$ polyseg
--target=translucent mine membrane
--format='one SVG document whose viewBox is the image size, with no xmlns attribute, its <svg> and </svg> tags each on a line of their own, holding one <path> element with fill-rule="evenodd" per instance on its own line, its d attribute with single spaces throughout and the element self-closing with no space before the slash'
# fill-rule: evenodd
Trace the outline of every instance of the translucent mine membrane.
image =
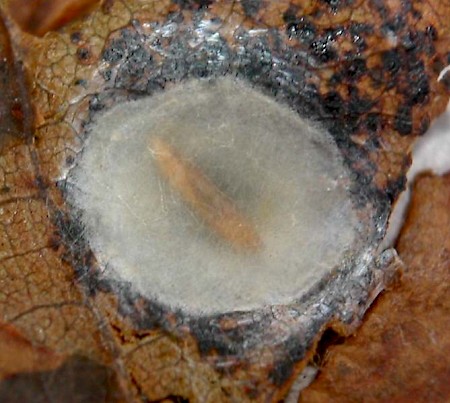
<svg viewBox="0 0 450 403">
<path fill-rule="evenodd" d="M 224 78 L 211 81 L 193 81 L 177 85 L 159 94 L 133 102 L 120 104 L 98 117 L 92 125 L 83 152 L 68 178 L 73 184 L 72 203 L 80 212 L 90 246 L 105 269 L 105 275 L 132 283 L 136 291 L 159 302 L 196 314 L 251 309 L 270 304 L 289 302 L 299 297 L 315 282 L 341 262 L 343 255 L 353 244 L 358 225 L 346 187 L 348 176 L 336 147 L 327 133 L 312 126 L 287 107 L 232 78 Z"/>
</svg>

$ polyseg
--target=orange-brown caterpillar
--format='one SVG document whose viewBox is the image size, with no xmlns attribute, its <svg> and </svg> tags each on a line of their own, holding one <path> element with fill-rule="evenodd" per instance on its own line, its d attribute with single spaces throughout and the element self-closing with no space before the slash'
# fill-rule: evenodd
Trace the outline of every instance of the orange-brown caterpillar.
<svg viewBox="0 0 450 403">
<path fill-rule="evenodd" d="M 160 138 L 155 137 L 151 139 L 149 147 L 155 158 L 157 167 L 172 187 L 177 190 L 183 199 L 198 216 L 218 235 L 237 249 L 255 251 L 262 247 L 262 242 L 260 237 L 250 222 L 237 208 L 231 199 L 226 195 L 198 168 L 184 159 L 167 143 Z"/>
</svg>

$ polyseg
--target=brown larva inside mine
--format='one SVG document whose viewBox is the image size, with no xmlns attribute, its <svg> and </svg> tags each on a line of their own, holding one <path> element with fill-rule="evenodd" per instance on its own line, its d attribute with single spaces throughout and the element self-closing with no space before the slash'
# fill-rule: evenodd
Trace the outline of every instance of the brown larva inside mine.
<svg viewBox="0 0 450 403">
<path fill-rule="evenodd" d="M 348 193 L 348 175 L 336 146 L 327 133 L 301 119 L 294 111 L 232 77 L 214 80 L 187 82 L 150 97 L 118 105 L 98 117 L 92 125 L 83 150 L 68 179 L 74 184 L 70 202 L 79 210 L 89 244 L 108 277 L 129 282 L 141 294 L 175 309 L 194 314 L 216 313 L 259 308 L 267 305 L 288 303 L 302 296 L 310 287 L 341 262 L 353 243 L 358 232 L 358 221 Z"/>
<path fill-rule="evenodd" d="M 213 184 L 199 169 L 183 159 L 170 145 L 160 138 L 154 136 L 150 141 L 150 149 L 158 168 L 167 180 L 197 215 L 216 233 L 227 242 L 237 249 L 255 251 L 261 247 L 261 240 L 253 226 L 237 209 L 231 199 Z"/>
</svg>

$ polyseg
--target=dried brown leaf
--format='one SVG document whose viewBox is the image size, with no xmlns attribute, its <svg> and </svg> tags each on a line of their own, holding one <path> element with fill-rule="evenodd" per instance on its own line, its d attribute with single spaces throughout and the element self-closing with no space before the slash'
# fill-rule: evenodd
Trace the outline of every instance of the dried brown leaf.
<svg viewBox="0 0 450 403">
<path fill-rule="evenodd" d="M 368 314 L 364 323 L 354 336 L 341 345 L 329 348 L 325 364 L 317 380 L 303 392 L 300 402 L 381 402 L 448 402 L 450 398 L 450 339 L 450 235 L 450 175 L 439 177 L 426 175 L 419 178 L 414 186 L 412 203 L 406 223 L 399 240 L 398 250 L 407 267 L 400 283 L 393 289 L 381 296 Z"/>
<path fill-rule="evenodd" d="M 19 31 L 4 1 L 0 3 L 4 17 L 0 26 L 0 49 L 3 59 L 0 84 L 2 92 L 0 140 L 0 321 L 15 327 L 32 346 L 68 358 L 55 372 L 42 373 L 42 377 L 23 375 L 0 385 L 3 401 L 28 387 L 35 395 L 51 389 L 49 401 L 65 401 L 77 391 L 76 384 L 89 385 L 87 393 L 94 393 L 90 380 L 99 380 L 103 397 L 126 401 L 183 397 L 194 401 L 275 400 L 281 398 L 312 352 L 298 351 L 287 360 L 284 353 L 267 348 L 247 358 L 234 353 L 230 338 L 241 333 L 243 325 L 229 318 L 214 318 L 214 328 L 226 333 L 208 333 L 209 322 L 195 329 L 180 325 L 177 334 L 168 331 L 179 318 L 164 314 L 142 298 L 131 299 L 126 292 L 115 294 L 110 285 L 95 276 L 97 268 L 91 251 L 78 241 L 83 231 L 70 219 L 64 195 L 56 185 L 81 148 L 80 136 L 86 123 L 101 109 L 138 94 L 149 94 L 169 79 L 170 71 L 161 72 L 161 55 L 151 53 L 148 46 L 135 54 L 126 53 L 144 43 L 151 21 L 162 24 L 175 16 L 192 25 L 199 12 L 223 22 L 218 29 L 230 48 L 237 46 L 239 28 L 256 33 L 270 27 L 277 40 L 268 41 L 269 53 L 282 46 L 280 56 L 289 66 L 292 82 L 282 88 L 301 95 L 305 113 L 316 113 L 319 120 L 331 129 L 344 150 L 343 154 L 362 188 L 369 188 L 387 204 L 401 191 L 409 159 L 408 152 L 415 136 L 420 135 L 447 104 L 450 85 L 448 75 L 436 80 L 448 62 L 450 5 L 440 1 L 279 1 L 176 1 L 127 0 L 110 2 L 108 9 L 96 9 L 84 21 L 77 20 L 58 32 L 50 32 L 40 39 Z M 401 318 L 401 325 L 391 336 L 393 351 L 403 342 L 398 331 L 422 335 L 414 351 L 427 363 L 441 357 L 440 350 L 445 350 L 448 341 L 435 334 L 436 345 L 423 341 L 435 316 Z M 68 14 L 57 12 L 36 24 L 30 14 L 18 19 L 29 31 L 41 34 L 60 25 Z M 264 74 L 264 51 L 256 47 L 248 68 L 242 72 L 259 81 Z M 386 373 L 407 387 L 406 373 L 393 367 L 379 374 L 381 385 L 389 385 Z M 395 305 L 388 305 L 392 312 L 406 312 L 405 295 L 400 289 Z M 385 334 L 376 320 L 367 338 L 375 349 L 381 344 L 370 335 Z M 295 83 L 298 64 L 306 74 L 301 86 Z M 192 63 L 185 74 L 201 74 L 211 63 L 191 71 Z M 63 383 L 71 386 L 65 388 L 54 382 L 60 376 Z M 410 286 L 408 293 L 422 299 Z M 391 351 L 378 350 L 383 358 Z M 439 286 L 428 279 L 428 286 Z M 414 379 L 427 385 L 426 379 Z M 430 306 L 437 305 L 430 296 Z"/>
</svg>

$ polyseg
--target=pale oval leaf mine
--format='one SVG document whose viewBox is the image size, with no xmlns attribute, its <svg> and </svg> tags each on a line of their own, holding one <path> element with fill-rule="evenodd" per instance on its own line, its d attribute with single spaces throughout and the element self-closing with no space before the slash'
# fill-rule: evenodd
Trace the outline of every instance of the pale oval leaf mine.
<svg viewBox="0 0 450 403">
<path fill-rule="evenodd" d="M 135 291 L 162 304 L 194 314 L 234 312 L 288 302 L 300 297 L 353 250 L 361 247 L 359 241 L 366 228 L 358 222 L 348 186 L 349 173 L 331 137 L 325 130 L 302 119 L 293 110 L 240 81 L 229 77 L 213 80 L 192 80 L 150 97 L 119 104 L 99 115 L 89 126 L 83 149 L 69 175 L 72 185 L 68 198 L 85 229 L 85 235 L 107 278 L 131 282 Z"/>
</svg>

